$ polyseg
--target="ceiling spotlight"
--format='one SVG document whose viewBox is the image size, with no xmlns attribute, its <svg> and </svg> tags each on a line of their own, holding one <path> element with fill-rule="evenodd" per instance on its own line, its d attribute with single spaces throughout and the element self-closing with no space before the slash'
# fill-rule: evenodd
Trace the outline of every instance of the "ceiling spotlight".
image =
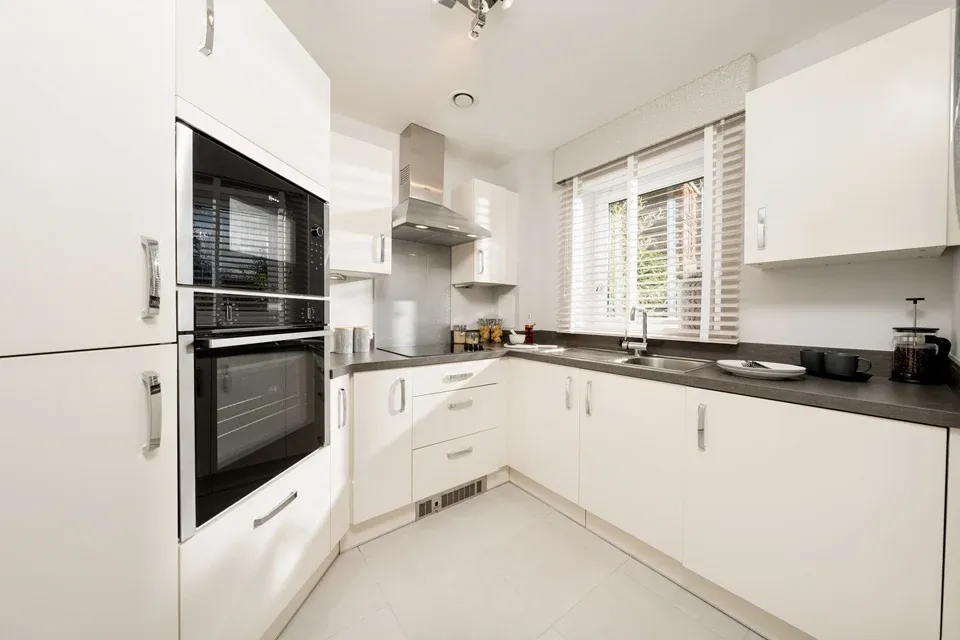
<svg viewBox="0 0 960 640">
<path fill-rule="evenodd" d="M 477 7 L 476 13 L 471 25 L 469 36 L 472 40 L 478 40 L 481 31 L 484 27 L 486 23 L 486 15 L 483 9 L 485 2 Z"/>
</svg>

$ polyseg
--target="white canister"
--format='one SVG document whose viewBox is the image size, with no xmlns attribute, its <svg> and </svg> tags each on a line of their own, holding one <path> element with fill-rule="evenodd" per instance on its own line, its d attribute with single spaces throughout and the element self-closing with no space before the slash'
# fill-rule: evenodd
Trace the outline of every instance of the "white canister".
<svg viewBox="0 0 960 640">
<path fill-rule="evenodd" d="M 334 330 L 334 336 L 333 353 L 340 354 L 349 354 L 353 353 L 353 337 L 354 331 L 353 327 L 341 327 Z"/>
<path fill-rule="evenodd" d="M 373 335 L 371 327 L 362 326 L 354 327 L 353 336 L 353 353 L 369 353 L 371 349 L 371 344 Z"/>
</svg>

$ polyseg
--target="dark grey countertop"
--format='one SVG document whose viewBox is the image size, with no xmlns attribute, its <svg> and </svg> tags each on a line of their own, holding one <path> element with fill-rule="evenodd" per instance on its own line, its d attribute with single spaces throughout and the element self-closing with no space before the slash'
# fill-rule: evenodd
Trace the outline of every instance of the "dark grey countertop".
<svg viewBox="0 0 960 640">
<path fill-rule="evenodd" d="M 357 372 L 431 365 L 509 356 L 613 374 L 677 384 L 692 387 L 828 409 L 943 427 L 960 427 L 960 398 L 949 386 L 923 386 L 893 382 L 877 375 L 865 383 L 843 382 L 808 376 L 800 380 L 771 381 L 742 378 L 724 372 L 714 365 L 684 374 L 660 370 L 654 370 L 615 363 L 627 353 L 573 348 L 551 353 L 499 350 L 416 358 L 409 358 L 378 351 L 369 354 L 333 355 L 331 359 L 331 377 Z"/>
</svg>

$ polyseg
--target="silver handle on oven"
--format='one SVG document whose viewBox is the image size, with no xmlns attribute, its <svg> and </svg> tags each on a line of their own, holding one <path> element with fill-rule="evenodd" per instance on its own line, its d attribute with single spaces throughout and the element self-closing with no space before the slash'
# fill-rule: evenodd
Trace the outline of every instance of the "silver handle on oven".
<svg viewBox="0 0 960 640">
<path fill-rule="evenodd" d="M 338 424 L 338 429 L 342 429 L 347 424 L 347 411 L 346 390 L 342 388 L 338 390 L 339 398 L 339 408 L 340 412 Z"/>
<path fill-rule="evenodd" d="M 586 416 L 592 416 L 592 381 L 588 381 L 586 385 L 585 403 L 586 407 Z"/>
<path fill-rule="evenodd" d="M 162 437 L 162 391 L 158 373 L 154 371 L 146 371 L 141 374 L 141 379 L 147 392 L 149 431 L 149 441 L 142 449 L 143 453 L 148 453 L 160 448 Z"/>
<path fill-rule="evenodd" d="M 203 44 L 199 50 L 203 55 L 208 56 L 212 54 L 214 43 L 215 15 L 214 4 L 214 0 L 206 0 L 206 5 L 204 17 L 205 21 L 205 32 Z"/>
<path fill-rule="evenodd" d="M 378 239 L 379 245 L 379 263 L 384 264 L 385 262 L 385 250 L 386 238 L 384 234 L 380 234 Z"/>
<path fill-rule="evenodd" d="M 215 338 L 202 338 L 196 340 L 196 345 L 202 348 L 213 349 L 269 343 L 329 337 L 334 334 L 332 330 L 289 333 L 276 333 L 252 336 Z"/>
<path fill-rule="evenodd" d="M 767 213 L 765 207 L 758 208 L 757 219 L 757 249 L 764 249 L 766 243 L 765 234 Z"/>
<path fill-rule="evenodd" d="M 447 458 L 451 460 L 463 457 L 469 455 L 474 451 L 472 446 L 465 449 L 453 452 L 447 453 Z"/>
<path fill-rule="evenodd" d="M 160 295 L 161 285 L 161 280 L 159 256 L 159 244 L 157 240 L 144 236 L 140 236 L 141 244 L 146 249 L 149 269 L 148 286 L 148 302 L 147 306 L 141 313 L 141 318 L 149 318 L 159 316 L 161 299 Z"/>
<path fill-rule="evenodd" d="M 479 268 L 479 274 L 483 274 L 485 270 L 484 250 L 478 250 Z"/>
<path fill-rule="evenodd" d="M 444 383 L 451 383 L 464 381 L 469 379 L 475 374 L 471 373 L 465 373 L 461 374 L 455 374 L 445 375 L 442 379 Z"/>
<path fill-rule="evenodd" d="M 472 407 L 474 402 L 472 398 L 464 401 L 453 403 L 448 403 L 448 410 L 452 411 L 456 411 L 466 409 Z"/>
<path fill-rule="evenodd" d="M 567 410 L 572 410 L 572 396 L 571 392 L 573 380 L 572 377 L 568 376 L 566 381 L 565 392 L 565 405 Z"/>
<path fill-rule="evenodd" d="M 269 512 L 262 517 L 254 519 L 253 524 L 253 528 L 255 529 L 265 524 L 276 516 L 293 502 L 298 496 L 298 491 L 292 491 L 286 498 Z"/>
<path fill-rule="evenodd" d="M 404 413 L 406 408 L 406 378 L 400 378 L 399 383 L 400 383 L 401 399 L 401 404 L 400 408 L 399 413 Z"/>
<path fill-rule="evenodd" d="M 697 429 L 698 437 L 698 449 L 702 451 L 706 451 L 705 442 L 705 415 L 707 407 L 706 404 L 701 403 L 698 407 L 698 425 Z"/>
</svg>

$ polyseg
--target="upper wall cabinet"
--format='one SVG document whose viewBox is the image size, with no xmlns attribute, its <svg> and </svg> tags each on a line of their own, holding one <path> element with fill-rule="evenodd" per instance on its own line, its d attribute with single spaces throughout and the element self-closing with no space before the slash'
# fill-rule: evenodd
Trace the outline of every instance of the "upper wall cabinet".
<svg viewBox="0 0 960 640">
<path fill-rule="evenodd" d="M 393 153 L 388 149 L 367 143 L 336 133 L 331 133 L 331 171 L 332 175 L 330 221 L 331 238 L 330 269 L 334 272 L 353 272 L 363 274 L 389 274 L 391 270 L 392 240 L 392 208 L 394 196 L 393 179 Z"/>
<path fill-rule="evenodd" d="M 330 126 L 330 83 L 326 75 L 263 0 L 177 0 L 176 92 L 186 105 L 179 102 L 177 115 L 230 146 L 238 147 L 247 141 L 267 153 L 266 158 L 246 147 L 237 150 L 319 196 L 327 199 L 330 182 L 329 136 Z M 214 123 L 229 128 L 229 133 L 208 130 Z"/>
<path fill-rule="evenodd" d="M 7 99 L 0 101 L 0 115 L 5 123 L 0 161 L 0 188 L 4 199 L 0 222 L 0 269 L 6 275 L 2 290 L 7 313 L 0 314 L 0 356 L 173 342 L 176 338 L 174 303 L 174 66 L 174 7 L 164 0 L 85 2 L 55 0 L 19 3 L 0 19 L 0 71 Z"/>
<path fill-rule="evenodd" d="M 487 229 L 491 232 L 491 238 L 452 247 L 452 284 L 458 286 L 481 285 L 501 285 L 516 286 L 518 282 L 519 204 L 518 195 L 503 188 L 480 180 L 472 180 L 455 188 L 452 197 L 452 209 Z"/>
<path fill-rule="evenodd" d="M 947 244 L 949 131 L 951 95 L 952 11 L 945 10 L 748 93 L 745 230 L 745 263 L 771 267 L 795 264 L 817 264 L 940 254 Z"/>
</svg>

